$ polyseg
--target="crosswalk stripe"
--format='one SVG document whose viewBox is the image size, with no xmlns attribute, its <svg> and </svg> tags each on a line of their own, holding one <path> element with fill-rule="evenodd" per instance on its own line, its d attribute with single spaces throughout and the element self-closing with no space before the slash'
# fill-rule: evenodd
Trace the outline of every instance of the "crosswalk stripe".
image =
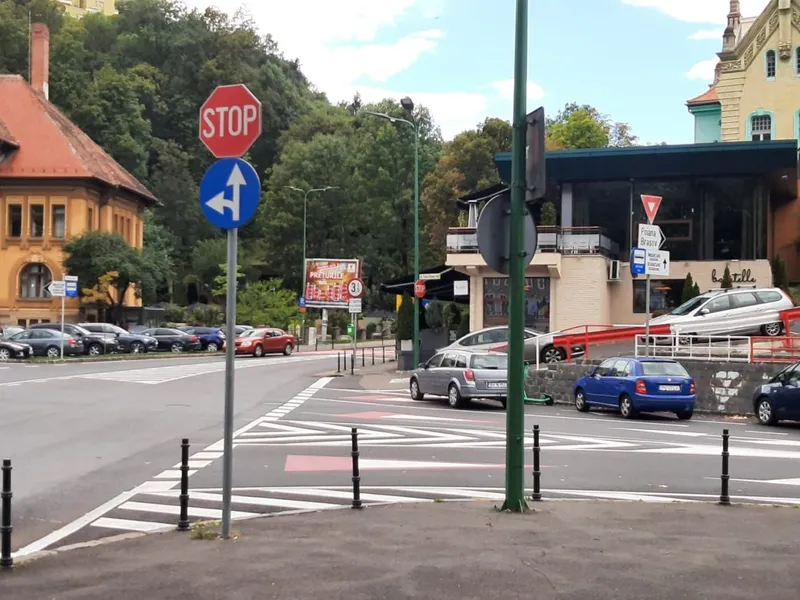
<svg viewBox="0 0 800 600">
<path fill-rule="evenodd" d="M 95 527 L 106 528 L 129 531 L 146 532 L 144 533 L 175 527 L 174 523 L 172 525 L 163 523 L 103 517 L 90 524 L 90 526 Z"/>
<path fill-rule="evenodd" d="M 129 501 L 119 506 L 120 509 L 150 513 L 157 513 L 173 515 L 180 515 L 180 506 L 149 503 L 145 502 Z M 197 517 L 213 519 L 222 519 L 222 509 L 215 509 L 201 508 L 189 506 L 188 515 L 192 517 Z M 231 518 L 243 518 L 257 516 L 259 513 L 246 512 L 240 511 L 231 511 Z"/>
<path fill-rule="evenodd" d="M 272 498 L 252 496 L 232 495 L 231 502 L 239 504 L 246 504 L 256 506 L 277 507 L 281 507 L 298 510 L 328 509 L 339 505 L 337 504 L 295 500 L 283 498 Z M 190 492 L 189 499 L 190 504 L 194 500 L 209 501 L 223 503 L 223 498 L 222 494 L 203 492 Z M 151 495 L 166 497 L 178 497 L 180 490 L 176 490 L 169 492 L 160 492 Z"/>
<path fill-rule="evenodd" d="M 264 491 L 276 493 L 292 494 L 304 496 L 331 498 L 336 498 L 348 500 L 352 500 L 352 491 L 326 489 L 306 488 L 266 488 Z M 366 493 L 362 492 L 360 497 L 363 501 L 376 502 L 418 502 L 422 499 L 408 496 L 402 496 L 382 494 Z"/>
</svg>

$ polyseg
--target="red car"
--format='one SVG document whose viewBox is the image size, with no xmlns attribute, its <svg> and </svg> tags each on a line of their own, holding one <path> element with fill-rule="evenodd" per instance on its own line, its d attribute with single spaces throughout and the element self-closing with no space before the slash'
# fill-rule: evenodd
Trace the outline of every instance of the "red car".
<svg viewBox="0 0 800 600">
<path fill-rule="evenodd" d="M 246 331 L 235 340 L 235 354 L 240 355 L 251 354 L 256 357 L 260 357 L 268 353 L 282 353 L 287 356 L 291 354 L 296 346 L 296 338 L 292 335 L 280 329 L 268 328 L 263 329 L 255 329 Z"/>
</svg>

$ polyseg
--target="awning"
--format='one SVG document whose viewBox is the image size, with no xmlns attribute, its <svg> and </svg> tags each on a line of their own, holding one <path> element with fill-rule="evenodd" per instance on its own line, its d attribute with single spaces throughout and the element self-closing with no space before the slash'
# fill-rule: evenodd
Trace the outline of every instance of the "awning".
<svg viewBox="0 0 800 600">
<path fill-rule="evenodd" d="M 439 275 L 439 279 L 426 279 L 426 294 L 424 299 L 465 303 L 469 303 L 469 296 L 454 296 L 454 281 L 469 281 L 469 276 L 445 265 L 421 270 L 421 275 Z M 380 290 L 386 293 L 413 296 L 415 280 L 413 274 L 381 284 Z"/>
</svg>

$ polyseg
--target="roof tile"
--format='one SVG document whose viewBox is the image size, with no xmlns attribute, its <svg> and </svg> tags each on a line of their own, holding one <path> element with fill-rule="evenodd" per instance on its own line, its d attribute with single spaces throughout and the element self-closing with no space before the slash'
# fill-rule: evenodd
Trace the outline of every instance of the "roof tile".
<svg viewBox="0 0 800 600">
<path fill-rule="evenodd" d="M 697 105 L 719 103 L 719 98 L 716 90 L 716 86 L 711 86 L 707 91 L 700 95 L 687 101 L 688 106 Z"/>
</svg>

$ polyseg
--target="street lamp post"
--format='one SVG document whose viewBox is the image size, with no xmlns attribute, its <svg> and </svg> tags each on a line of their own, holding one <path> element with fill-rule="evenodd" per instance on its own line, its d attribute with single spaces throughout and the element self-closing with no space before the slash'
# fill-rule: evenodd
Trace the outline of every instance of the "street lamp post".
<svg viewBox="0 0 800 600">
<path fill-rule="evenodd" d="M 330 190 L 339 189 L 337 186 L 327 186 L 305 190 L 295 186 L 284 186 L 285 189 L 289 189 L 303 194 L 303 245 L 302 282 L 301 297 L 305 296 L 306 288 L 306 269 L 307 239 L 307 204 L 308 196 L 314 192 L 325 192 Z M 301 342 L 305 337 L 305 314 L 303 313 L 301 326 L 303 330 L 301 333 Z"/>
<path fill-rule="evenodd" d="M 409 125 L 414 130 L 415 144 L 415 174 L 414 197 L 414 282 L 418 281 L 420 277 L 419 225 L 420 184 L 419 173 L 419 128 L 413 121 L 377 112 L 363 110 L 362 113 L 385 119 L 393 123 L 403 123 Z M 414 296 L 413 301 L 414 310 L 413 329 L 413 368 L 417 368 L 419 364 L 419 299 Z M 413 112 L 414 104 L 410 98 L 406 97 L 399 102 L 409 115 Z"/>
</svg>

